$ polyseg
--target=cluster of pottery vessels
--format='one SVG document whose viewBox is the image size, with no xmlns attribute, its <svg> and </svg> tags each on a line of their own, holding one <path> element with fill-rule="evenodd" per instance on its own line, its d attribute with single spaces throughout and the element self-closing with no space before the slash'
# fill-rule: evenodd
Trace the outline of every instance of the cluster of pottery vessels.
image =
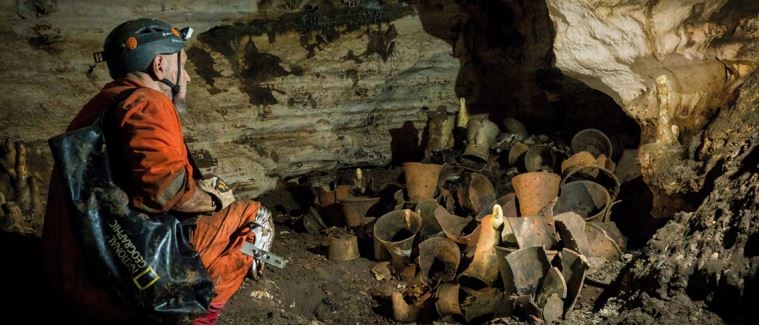
<svg viewBox="0 0 759 326">
<path fill-rule="evenodd" d="M 510 182 L 515 192 L 502 195 L 497 194 L 488 176 L 475 172 L 468 172 L 466 190 L 459 196 L 474 213 L 470 216 L 457 216 L 441 197 L 446 191 L 441 185 L 440 175 L 447 165 L 419 162 L 404 162 L 405 187 L 395 194 L 396 208 L 373 220 L 372 233 L 375 243 L 374 259 L 388 261 L 395 275 L 411 275 L 405 288 L 396 290 L 392 295 L 393 317 L 399 322 L 417 322 L 421 312 L 433 305 L 438 317 L 469 322 L 513 315 L 517 312 L 549 323 L 565 317 L 575 304 L 589 267 L 588 258 L 599 258 L 610 261 L 621 258 L 623 248 L 609 227 L 611 208 L 621 186 L 614 172 L 611 141 L 597 129 L 587 129 L 577 133 L 571 143 L 572 155 L 562 161 L 560 172 L 552 170 L 556 156 L 544 145 L 529 147 L 517 144 L 509 151 L 509 163 L 521 162 L 527 171 L 514 176 Z M 494 140 L 501 130 L 485 117 L 468 117 L 467 121 L 456 122 L 467 127 L 467 146 L 461 155 L 488 162 Z M 338 191 L 333 200 L 342 204 L 347 226 L 366 225 L 366 212 L 380 198 L 340 195 Z M 442 134 L 430 138 L 430 151 L 450 146 L 450 138 Z M 449 128 L 452 124 L 451 120 L 438 119 L 437 123 Z M 321 197 L 322 205 L 333 199 Z"/>
</svg>

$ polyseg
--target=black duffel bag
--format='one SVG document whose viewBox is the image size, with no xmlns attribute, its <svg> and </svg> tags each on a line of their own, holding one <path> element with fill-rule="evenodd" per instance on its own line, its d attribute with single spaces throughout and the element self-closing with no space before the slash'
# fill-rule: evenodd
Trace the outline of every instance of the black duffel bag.
<svg viewBox="0 0 759 326">
<path fill-rule="evenodd" d="M 50 138 L 48 142 L 59 170 L 63 177 L 68 198 L 73 209 L 71 218 L 73 230 L 85 247 L 85 251 L 103 279 L 104 284 L 111 284 L 110 289 L 115 296 L 121 299 L 124 306 L 148 321 L 173 324 L 188 323 L 196 316 L 205 313 L 213 294 L 213 283 L 198 254 L 189 242 L 187 232 L 177 217 L 167 214 L 149 215 L 133 209 L 129 206 L 127 194 L 114 183 L 109 162 L 107 146 L 102 126 L 104 118 L 100 116 L 93 125 Z M 119 98 L 127 98 L 123 93 Z"/>
</svg>

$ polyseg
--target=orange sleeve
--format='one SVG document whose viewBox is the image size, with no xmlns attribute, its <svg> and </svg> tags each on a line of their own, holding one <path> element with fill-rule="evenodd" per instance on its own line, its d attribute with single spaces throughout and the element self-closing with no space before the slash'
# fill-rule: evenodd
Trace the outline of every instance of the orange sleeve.
<svg viewBox="0 0 759 326">
<path fill-rule="evenodd" d="M 133 206 L 148 212 L 165 212 L 189 199 L 195 190 L 195 184 L 192 180 L 194 172 L 189 162 L 179 117 L 174 105 L 166 95 L 152 89 L 142 88 L 134 92 L 123 104 L 116 117 L 120 124 L 123 148 L 122 154 L 130 171 L 130 199 Z"/>
</svg>

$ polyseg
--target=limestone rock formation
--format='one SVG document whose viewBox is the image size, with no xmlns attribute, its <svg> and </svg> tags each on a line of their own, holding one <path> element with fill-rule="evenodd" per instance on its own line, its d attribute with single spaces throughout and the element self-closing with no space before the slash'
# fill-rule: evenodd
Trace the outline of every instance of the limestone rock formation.
<svg viewBox="0 0 759 326">
<path fill-rule="evenodd" d="M 758 54 L 754 45 L 744 40 L 755 38 L 756 12 L 739 5 L 740 1 L 711 1 L 696 3 L 688 1 L 666 1 L 655 3 L 640 1 L 621 3 L 614 1 L 546 1 L 555 30 L 554 49 L 556 65 L 563 73 L 611 96 L 641 127 L 641 144 L 638 156 L 646 182 L 652 189 L 655 197 L 653 214 L 666 217 L 685 206 L 677 203 L 687 194 L 701 191 L 703 184 L 693 180 L 707 172 L 709 168 L 694 152 L 703 139 L 702 131 L 720 110 L 726 107 L 735 90 L 755 70 Z"/>
<path fill-rule="evenodd" d="M 6 32 L 1 36 L 13 50 L 0 54 L 5 66 L 0 75 L 6 81 L 0 87 L 4 94 L 15 94 L 0 98 L 3 136 L 25 140 L 38 163 L 31 167 L 47 178 L 52 162 L 46 142 L 47 138 L 61 132 L 81 106 L 109 79 L 104 65 L 95 66 L 91 54 L 98 51 L 107 32 L 119 22 L 137 17 L 153 17 L 166 20 L 178 26 L 193 25 L 197 36 L 186 46 L 191 60 L 188 66 L 194 80 L 190 85 L 189 112 L 183 116 L 188 144 L 202 169 L 225 177 L 240 195 L 255 197 L 275 187 L 280 179 L 300 176 L 311 172 L 351 166 L 381 166 L 389 163 L 392 156 L 391 142 L 418 142 L 428 118 L 427 113 L 443 105 L 450 114 L 456 111 L 458 101 L 453 86 L 459 65 L 446 43 L 425 33 L 411 6 L 403 3 L 372 1 L 241 1 L 223 5 L 200 2 L 168 2 L 136 1 L 129 4 L 105 3 L 84 9 L 82 4 L 47 1 L 19 1 L 17 6 L 3 8 L 7 14 L 0 24 Z M 393 132 L 404 127 L 416 133 L 411 140 L 393 139 Z"/>
</svg>

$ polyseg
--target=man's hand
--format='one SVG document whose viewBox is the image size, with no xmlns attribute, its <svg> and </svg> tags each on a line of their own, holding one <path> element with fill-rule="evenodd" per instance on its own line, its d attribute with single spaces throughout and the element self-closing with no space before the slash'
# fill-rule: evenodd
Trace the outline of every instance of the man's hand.
<svg viewBox="0 0 759 326">
<path fill-rule="evenodd" d="M 217 211 L 225 208 L 236 200 L 235 199 L 233 192 L 229 186 L 220 178 L 216 176 L 212 176 L 202 180 L 198 182 L 198 186 L 204 191 L 210 194 L 213 198 L 216 203 L 217 207 Z"/>
</svg>

